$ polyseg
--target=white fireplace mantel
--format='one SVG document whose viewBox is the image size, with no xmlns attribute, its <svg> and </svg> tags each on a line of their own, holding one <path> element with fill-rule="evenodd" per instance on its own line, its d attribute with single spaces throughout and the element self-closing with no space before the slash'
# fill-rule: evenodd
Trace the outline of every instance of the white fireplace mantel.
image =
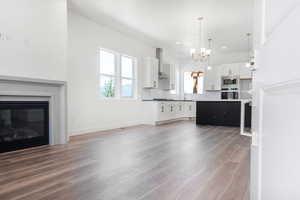
<svg viewBox="0 0 300 200">
<path fill-rule="evenodd" d="M 67 99 L 66 94 L 67 86 L 66 82 L 62 81 L 58 81 L 39 79 L 26 78 L 20 77 L 4 76 L 0 76 L 0 101 L 38 101 L 42 100 L 45 101 L 49 101 L 49 131 L 50 145 L 63 144 L 67 143 L 69 139 L 67 132 Z"/>
</svg>

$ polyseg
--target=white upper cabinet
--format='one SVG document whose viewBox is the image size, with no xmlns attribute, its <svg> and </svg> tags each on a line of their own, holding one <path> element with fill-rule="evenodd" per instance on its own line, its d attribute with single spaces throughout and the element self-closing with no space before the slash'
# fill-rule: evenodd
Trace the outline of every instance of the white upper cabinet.
<svg viewBox="0 0 300 200">
<path fill-rule="evenodd" d="M 176 72 L 175 65 L 171 64 L 163 64 L 162 72 L 169 78 L 165 79 L 161 79 L 160 82 L 161 86 L 160 87 L 165 90 L 175 90 L 176 86 Z"/>
<path fill-rule="evenodd" d="M 251 79 L 252 76 L 250 68 L 247 68 L 245 63 L 235 63 L 231 64 L 227 64 L 219 66 L 223 69 L 220 70 L 222 71 L 221 76 L 231 76 L 229 75 L 239 76 L 241 80 L 242 79 Z"/>
<path fill-rule="evenodd" d="M 249 67 L 245 67 L 247 66 L 243 63 L 241 63 L 240 66 L 240 79 L 251 79 L 252 77 L 252 73 Z"/>
<path fill-rule="evenodd" d="M 174 65 L 170 65 L 170 74 L 169 76 L 170 82 L 169 86 L 170 84 L 170 90 L 175 90 L 176 82 L 176 70 Z"/>
<path fill-rule="evenodd" d="M 240 65 L 235 63 L 233 64 L 225 64 L 220 66 L 221 70 L 220 68 L 221 72 L 221 76 L 230 76 L 235 75 L 233 76 L 238 76 L 240 72 L 239 66 Z"/>
<path fill-rule="evenodd" d="M 159 64 L 157 59 L 156 58 L 152 58 L 148 57 L 143 59 L 143 87 L 146 88 L 158 88 L 158 70 Z"/>
<path fill-rule="evenodd" d="M 204 76 L 204 87 L 206 91 L 216 91 L 221 90 L 221 82 L 222 76 L 237 76 L 241 78 L 239 79 L 250 79 L 252 78 L 252 74 L 250 69 L 246 67 L 245 63 L 235 63 L 231 64 L 226 64 L 218 66 L 214 66 L 211 70 L 206 70 Z"/>
<path fill-rule="evenodd" d="M 219 66 L 215 66 L 214 68 L 213 66 L 211 70 L 206 70 L 204 74 L 204 89 L 207 91 L 216 91 L 221 90 L 221 79 L 220 68 Z"/>
</svg>

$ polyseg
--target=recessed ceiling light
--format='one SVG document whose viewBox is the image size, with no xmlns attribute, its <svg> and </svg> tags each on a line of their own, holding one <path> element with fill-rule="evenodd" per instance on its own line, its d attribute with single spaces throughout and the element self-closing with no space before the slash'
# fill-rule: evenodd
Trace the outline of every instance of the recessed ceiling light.
<svg viewBox="0 0 300 200">
<path fill-rule="evenodd" d="M 224 45 L 225 46 L 223 46 L 220 48 L 224 50 L 228 49 L 228 47 Z"/>
<path fill-rule="evenodd" d="M 207 70 L 212 70 L 212 68 L 213 67 L 209 66 L 208 65 Z"/>
<path fill-rule="evenodd" d="M 178 41 L 177 40 L 176 45 L 181 45 L 182 43 Z"/>
</svg>

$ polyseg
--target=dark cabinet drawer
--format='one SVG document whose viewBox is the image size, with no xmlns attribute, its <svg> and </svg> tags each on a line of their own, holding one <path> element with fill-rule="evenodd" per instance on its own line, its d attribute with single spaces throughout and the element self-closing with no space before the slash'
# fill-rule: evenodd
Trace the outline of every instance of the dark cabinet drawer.
<svg viewBox="0 0 300 200">
<path fill-rule="evenodd" d="M 240 126 L 241 112 L 241 102 L 237 101 L 198 101 L 197 104 L 197 115 L 196 122 L 197 124 L 206 125 L 227 126 Z"/>
</svg>

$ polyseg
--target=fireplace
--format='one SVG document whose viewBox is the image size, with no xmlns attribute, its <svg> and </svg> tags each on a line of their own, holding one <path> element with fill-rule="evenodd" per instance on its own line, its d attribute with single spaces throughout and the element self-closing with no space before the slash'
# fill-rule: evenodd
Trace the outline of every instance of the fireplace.
<svg viewBox="0 0 300 200">
<path fill-rule="evenodd" d="M 45 101 L 0 101 L 0 153 L 6 152 L 38 146 L 45 145 L 49 145 L 49 102 Z"/>
</svg>

